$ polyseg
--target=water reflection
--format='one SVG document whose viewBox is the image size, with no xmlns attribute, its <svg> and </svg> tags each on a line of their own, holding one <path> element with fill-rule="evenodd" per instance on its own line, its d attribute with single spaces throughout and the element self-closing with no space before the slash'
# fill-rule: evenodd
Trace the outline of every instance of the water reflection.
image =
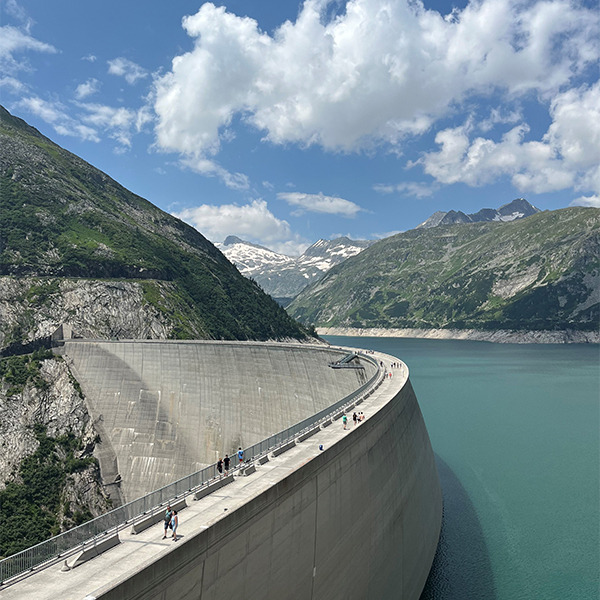
<svg viewBox="0 0 600 600">
<path fill-rule="evenodd" d="M 493 600 L 497 597 L 495 592 L 491 564 L 480 523 L 473 505 L 464 488 L 452 470 L 437 454 L 436 461 L 443 491 L 444 501 L 444 508 L 440 540 L 431 570 L 420 600 Z"/>
</svg>

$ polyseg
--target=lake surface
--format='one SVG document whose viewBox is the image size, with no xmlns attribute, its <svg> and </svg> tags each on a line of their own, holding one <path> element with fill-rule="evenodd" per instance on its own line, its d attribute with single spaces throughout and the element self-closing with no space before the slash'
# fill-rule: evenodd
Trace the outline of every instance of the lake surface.
<svg viewBox="0 0 600 600">
<path fill-rule="evenodd" d="M 332 344 L 375 349 L 398 357 L 407 364 L 437 459 L 444 495 L 444 513 L 442 533 L 434 565 L 421 600 L 592 600 L 600 597 L 600 347 L 596 345 L 524 345 L 461 341 L 325 336 Z"/>
</svg>

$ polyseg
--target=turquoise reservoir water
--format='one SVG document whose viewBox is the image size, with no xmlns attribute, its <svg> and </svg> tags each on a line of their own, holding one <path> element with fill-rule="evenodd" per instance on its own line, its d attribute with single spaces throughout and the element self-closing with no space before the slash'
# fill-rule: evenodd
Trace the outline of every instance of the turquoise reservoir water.
<svg viewBox="0 0 600 600">
<path fill-rule="evenodd" d="M 332 344 L 376 349 L 398 357 L 407 364 L 437 458 L 444 495 L 444 515 L 442 536 L 432 571 L 421 600 L 589 600 L 600 598 L 600 374 L 598 345 L 522 345 L 459 341 L 327 336 Z"/>
</svg>

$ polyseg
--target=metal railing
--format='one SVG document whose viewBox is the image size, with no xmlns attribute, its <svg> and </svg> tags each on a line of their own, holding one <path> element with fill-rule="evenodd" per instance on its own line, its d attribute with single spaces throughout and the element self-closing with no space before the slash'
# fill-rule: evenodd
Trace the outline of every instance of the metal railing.
<svg viewBox="0 0 600 600">
<path fill-rule="evenodd" d="M 18 553 L 0 560 L 0 585 L 6 584 L 8 580 L 55 563 L 68 557 L 80 550 L 86 545 L 128 526 L 135 524 L 136 520 L 164 510 L 165 505 L 200 489 L 219 477 L 215 463 L 207 467 L 124 505 Z M 371 394 L 383 382 L 383 372 L 375 358 L 360 353 L 360 357 L 374 364 L 377 369 L 374 375 L 364 384 L 352 393 L 330 406 L 286 429 L 244 449 L 244 464 L 236 465 L 237 453 L 233 452 L 231 457 L 233 468 L 229 469 L 230 473 L 259 457 L 277 448 L 300 435 L 307 430 L 318 425 L 348 405 Z"/>
</svg>

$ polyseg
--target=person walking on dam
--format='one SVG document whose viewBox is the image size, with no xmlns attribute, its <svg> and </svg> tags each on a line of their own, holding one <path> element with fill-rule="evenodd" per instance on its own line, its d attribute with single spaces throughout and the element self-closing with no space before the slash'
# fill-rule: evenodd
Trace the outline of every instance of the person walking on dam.
<svg viewBox="0 0 600 600">
<path fill-rule="evenodd" d="M 167 531 L 171 526 L 171 521 L 173 512 L 170 505 L 168 505 L 164 516 L 164 534 L 162 539 L 165 539 L 167 536 Z"/>
<path fill-rule="evenodd" d="M 225 474 L 228 475 L 228 473 L 230 466 L 230 459 L 228 455 L 229 454 L 226 454 L 224 460 L 224 464 Z"/>
<path fill-rule="evenodd" d="M 173 541 L 177 541 L 177 536 L 176 532 L 178 525 L 178 515 L 176 510 L 173 510 L 173 513 L 171 519 L 171 527 L 173 531 L 172 537 Z"/>
<path fill-rule="evenodd" d="M 243 462 L 243 459 L 244 453 L 240 446 L 237 453 L 239 462 L 240 466 Z"/>
<path fill-rule="evenodd" d="M 347 429 L 347 416 L 344 414 L 342 418 L 343 428 L 343 429 Z"/>
<path fill-rule="evenodd" d="M 219 478 L 221 478 L 223 474 L 223 459 L 221 458 L 219 458 L 216 465 L 217 470 L 219 474 Z"/>
</svg>

